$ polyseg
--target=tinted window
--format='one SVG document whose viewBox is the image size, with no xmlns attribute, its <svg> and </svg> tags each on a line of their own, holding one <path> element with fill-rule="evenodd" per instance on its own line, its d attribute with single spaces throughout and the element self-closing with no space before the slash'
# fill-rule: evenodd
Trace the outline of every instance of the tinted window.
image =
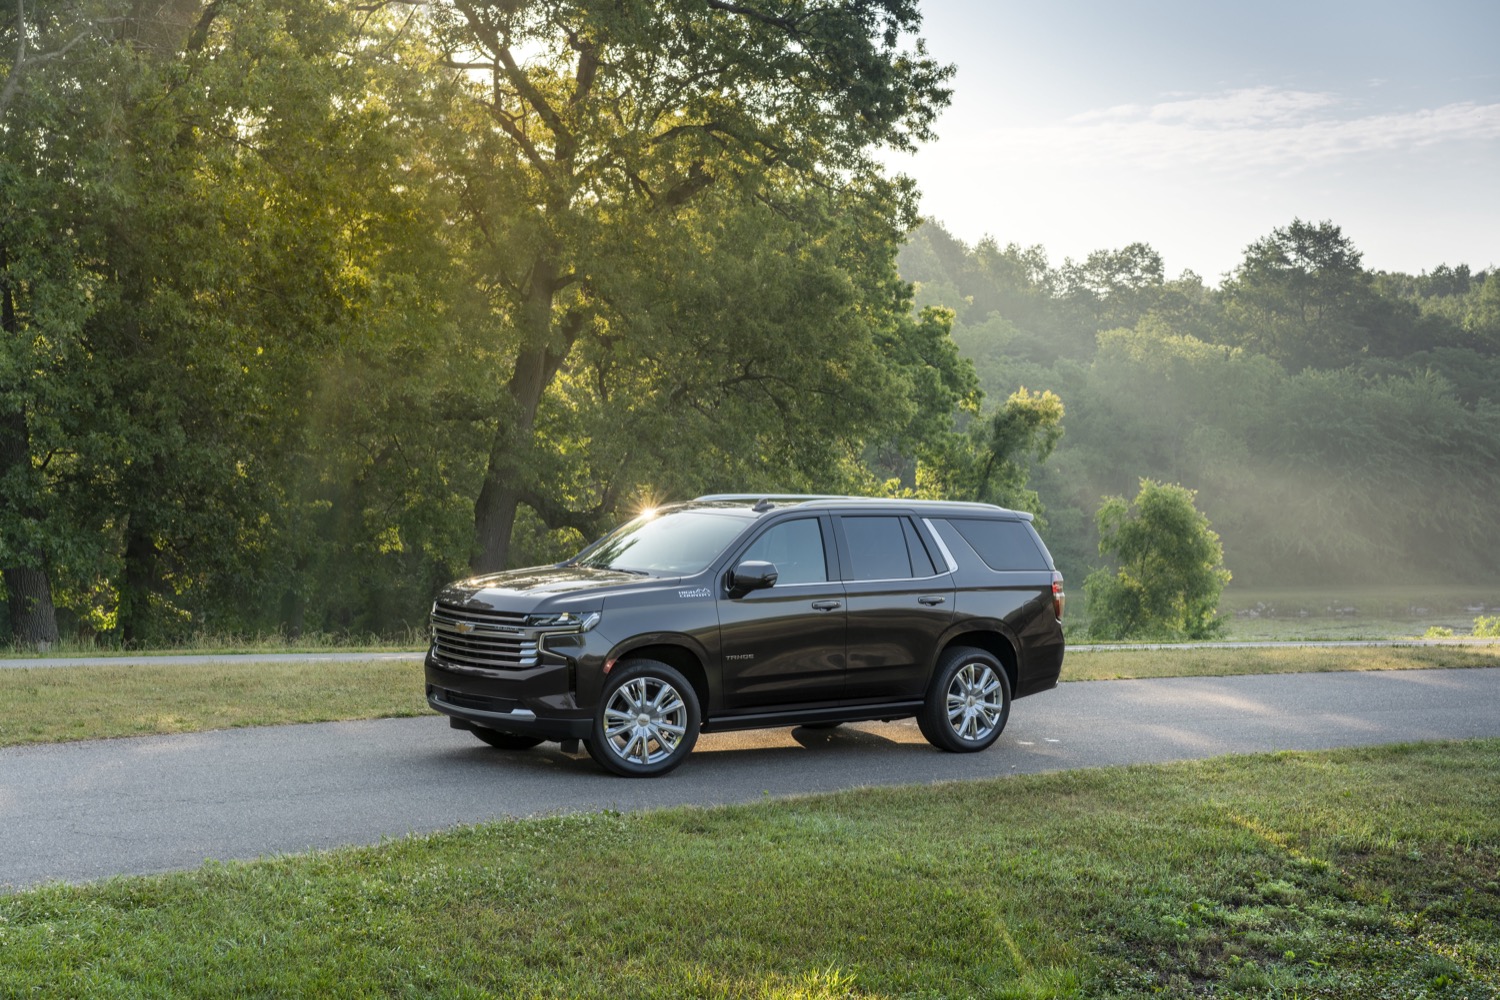
<svg viewBox="0 0 1500 1000">
<path fill-rule="evenodd" d="M 1034 540 L 1028 525 L 1023 521 L 955 518 L 934 523 L 949 526 L 959 534 L 990 568 L 998 571 L 1048 569 L 1047 561 Z"/>
<path fill-rule="evenodd" d="M 573 564 L 591 567 L 669 574 L 691 574 L 703 570 L 747 525 L 743 518 L 707 511 L 673 511 L 662 514 L 644 515 L 626 524 L 592 545 L 573 560 Z"/>
<path fill-rule="evenodd" d="M 906 538 L 913 574 L 916 578 L 936 575 L 937 571 L 932 556 L 927 550 L 915 527 L 909 519 L 902 518 L 901 521 Z"/>
<path fill-rule="evenodd" d="M 897 579 L 911 578 L 913 574 L 901 517 L 859 517 L 845 516 L 842 520 L 845 538 L 849 546 L 852 568 L 851 579 L 864 580 Z"/>
<path fill-rule="evenodd" d="M 784 522 L 769 529 L 757 539 L 741 557 L 741 561 L 758 560 L 773 563 L 778 571 L 777 585 L 824 582 L 828 579 L 820 522 L 815 517 Z"/>
</svg>

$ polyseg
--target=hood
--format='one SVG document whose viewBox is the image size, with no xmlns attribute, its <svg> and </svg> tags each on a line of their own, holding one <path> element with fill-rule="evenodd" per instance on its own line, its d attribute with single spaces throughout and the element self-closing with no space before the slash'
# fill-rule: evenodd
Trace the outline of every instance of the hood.
<svg viewBox="0 0 1500 1000">
<path fill-rule="evenodd" d="M 658 581 L 635 573 L 575 566 L 543 566 L 513 570 L 469 578 L 455 583 L 444 589 L 441 599 L 458 603 L 486 606 L 499 610 L 530 610 L 547 598 L 580 595 L 593 591 Z"/>
</svg>

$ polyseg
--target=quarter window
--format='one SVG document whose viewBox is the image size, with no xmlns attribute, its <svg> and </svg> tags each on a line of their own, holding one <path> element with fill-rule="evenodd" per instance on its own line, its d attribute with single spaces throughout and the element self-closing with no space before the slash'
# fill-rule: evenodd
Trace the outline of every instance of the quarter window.
<svg viewBox="0 0 1500 1000">
<path fill-rule="evenodd" d="M 952 518 L 935 521 L 940 533 L 952 548 L 953 541 L 948 532 L 957 532 L 991 569 L 996 571 L 1039 570 L 1049 569 L 1047 561 L 1033 538 L 1032 532 L 1025 522 L 1018 520 Z"/>
</svg>

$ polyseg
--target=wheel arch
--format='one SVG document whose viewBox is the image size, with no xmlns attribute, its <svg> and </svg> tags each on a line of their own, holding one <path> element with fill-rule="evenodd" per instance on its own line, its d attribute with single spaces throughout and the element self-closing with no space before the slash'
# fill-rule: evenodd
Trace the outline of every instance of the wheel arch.
<svg viewBox="0 0 1500 1000">
<path fill-rule="evenodd" d="M 1014 644 L 1003 632 L 993 628 L 969 628 L 947 637 L 933 662 L 940 662 L 950 649 L 957 647 L 967 647 L 980 649 L 996 657 L 1006 674 L 1012 692 L 1016 691 L 1019 678 L 1018 658 Z"/>
<path fill-rule="evenodd" d="M 633 660 L 655 660 L 672 667 L 684 676 L 692 686 L 699 703 L 700 718 L 707 718 L 712 694 L 703 660 L 697 652 L 686 644 L 658 639 L 627 646 L 612 654 L 610 660 L 612 667 Z"/>
</svg>

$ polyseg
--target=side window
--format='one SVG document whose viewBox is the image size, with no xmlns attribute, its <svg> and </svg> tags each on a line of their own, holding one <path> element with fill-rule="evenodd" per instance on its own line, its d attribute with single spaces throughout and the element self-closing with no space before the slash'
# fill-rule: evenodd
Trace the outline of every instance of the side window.
<svg viewBox="0 0 1500 1000">
<path fill-rule="evenodd" d="M 924 554 L 918 561 L 918 567 L 926 559 L 926 568 L 913 573 L 913 562 L 908 550 L 905 518 L 888 516 L 843 516 L 841 521 L 851 560 L 851 579 L 860 580 L 900 579 L 933 575 L 930 560 Z"/>
<path fill-rule="evenodd" d="M 817 518 L 803 518 L 780 523 L 769 529 L 753 542 L 741 557 L 741 561 L 756 560 L 774 563 L 778 572 L 777 585 L 825 582 L 828 578 L 821 525 Z"/>
<path fill-rule="evenodd" d="M 938 571 L 930 554 L 912 522 L 906 518 L 901 519 L 906 539 L 912 567 L 913 575 L 918 578 L 936 575 Z"/>
<path fill-rule="evenodd" d="M 1018 520 L 1005 520 L 953 518 L 936 524 L 946 524 L 959 534 L 990 568 L 997 571 L 1030 570 L 1044 570 L 1049 568 L 1046 559 L 1037 545 L 1027 524 Z"/>
</svg>

